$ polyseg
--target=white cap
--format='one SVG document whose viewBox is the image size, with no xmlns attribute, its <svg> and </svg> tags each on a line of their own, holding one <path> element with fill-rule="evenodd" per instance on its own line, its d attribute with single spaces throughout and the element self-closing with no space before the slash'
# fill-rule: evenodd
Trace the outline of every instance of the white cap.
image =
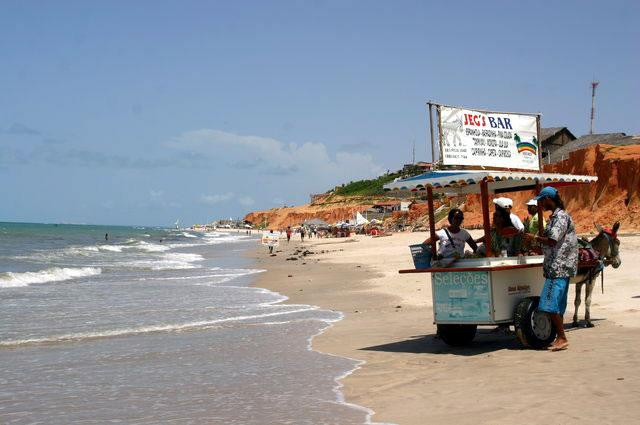
<svg viewBox="0 0 640 425">
<path fill-rule="evenodd" d="M 510 198 L 500 197 L 498 198 L 493 199 L 493 203 L 497 205 L 502 208 L 510 208 L 513 206 L 513 202 Z"/>
<path fill-rule="evenodd" d="M 538 204 L 536 200 L 534 199 L 529 200 L 526 204 L 528 206 L 537 206 Z"/>
</svg>

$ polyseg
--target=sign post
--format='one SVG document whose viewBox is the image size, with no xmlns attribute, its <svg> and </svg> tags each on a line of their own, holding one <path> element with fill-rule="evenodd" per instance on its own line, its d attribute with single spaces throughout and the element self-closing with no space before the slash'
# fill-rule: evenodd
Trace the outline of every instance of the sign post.
<svg viewBox="0 0 640 425">
<path fill-rule="evenodd" d="M 433 124 L 432 107 L 432 103 L 428 102 L 429 121 L 430 129 L 431 154 L 431 163 L 434 164 L 436 163 L 435 150 L 434 135 Z"/>
</svg>

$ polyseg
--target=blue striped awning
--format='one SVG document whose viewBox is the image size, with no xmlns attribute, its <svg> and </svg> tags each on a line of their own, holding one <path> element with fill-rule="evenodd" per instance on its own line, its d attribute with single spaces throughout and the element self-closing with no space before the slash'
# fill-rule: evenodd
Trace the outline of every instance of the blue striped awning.
<svg viewBox="0 0 640 425">
<path fill-rule="evenodd" d="M 427 187 L 431 186 L 434 192 L 441 192 L 461 194 L 480 192 L 480 183 L 484 178 L 489 182 L 488 186 L 490 193 L 500 189 L 525 189 L 538 183 L 548 186 L 561 186 L 591 183 L 597 181 L 597 177 L 593 176 L 549 173 L 523 172 L 476 170 L 450 170 L 448 171 L 434 171 L 405 179 L 394 181 L 383 186 L 386 191 L 410 191 L 414 192 L 425 191 Z"/>
</svg>

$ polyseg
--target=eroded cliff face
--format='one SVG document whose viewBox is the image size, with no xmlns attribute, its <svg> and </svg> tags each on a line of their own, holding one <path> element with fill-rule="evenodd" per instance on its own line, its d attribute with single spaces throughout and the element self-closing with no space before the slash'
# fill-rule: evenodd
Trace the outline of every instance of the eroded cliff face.
<svg viewBox="0 0 640 425">
<path fill-rule="evenodd" d="M 561 195 L 565 201 L 567 209 L 572 215 L 577 223 L 580 231 L 593 229 L 593 222 L 609 226 L 616 221 L 621 221 L 621 231 L 626 232 L 640 230 L 640 202 L 638 196 L 640 192 L 640 145 L 619 146 L 601 145 L 596 145 L 589 148 L 571 153 L 569 158 L 561 163 L 553 164 L 545 168 L 550 172 L 594 175 L 598 175 L 598 182 L 587 186 L 579 186 L 560 189 Z"/>
<path fill-rule="evenodd" d="M 369 198 L 330 197 L 330 198 L 321 199 L 313 204 L 307 204 L 298 206 L 278 208 L 267 210 L 253 212 L 246 215 L 244 219 L 251 222 L 256 226 L 266 223 L 268 228 L 275 229 L 282 229 L 288 226 L 296 226 L 307 220 L 318 218 L 332 224 L 340 221 L 351 220 L 355 217 L 356 212 L 361 212 L 371 207 L 377 201 Z"/>
<path fill-rule="evenodd" d="M 596 175 L 599 181 L 595 184 L 558 188 L 567 209 L 573 217 L 579 232 L 589 232 L 594 230 L 594 222 L 609 227 L 616 221 L 621 221 L 621 232 L 640 231 L 640 145 L 617 146 L 605 145 L 594 145 L 582 150 L 572 152 L 568 158 L 562 162 L 544 166 L 546 172 L 585 175 Z M 297 225 L 308 219 L 319 218 L 331 223 L 352 219 L 358 211 L 363 211 L 373 205 L 377 200 L 371 198 L 329 197 L 312 204 L 253 212 L 244 217 L 256 225 L 266 222 L 270 228 L 281 229 L 291 225 Z M 479 195 L 471 195 L 466 198 L 463 208 L 465 215 L 465 227 L 479 227 L 482 223 L 482 215 Z M 536 195 L 533 191 L 505 194 L 514 200 L 514 213 L 523 218 L 527 216 L 526 202 Z M 419 225 L 425 223 L 427 212 L 425 203 L 412 206 L 405 223 Z M 394 220 L 401 218 L 394 213 Z M 444 223 L 445 219 L 439 223 L 439 227 Z"/>
<path fill-rule="evenodd" d="M 567 160 L 543 167 L 546 172 L 597 176 L 599 180 L 595 184 L 571 186 L 558 189 L 567 209 L 573 217 L 579 232 L 589 232 L 594 230 L 594 222 L 609 227 L 616 221 L 621 221 L 621 232 L 640 231 L 640 145 L 619 146 L 603 145 L 595 145 L 582 150 L 572 152 Z M 477 226 L 482 224 L 482 217 L 479 195 L 468 196 L 463 209 L 465 213 L 465 226 Z M 521 217 L 527 217 L 526 202 L 534 196 L 534 191 L 528 192 L 517 192 L 504 195 L 514 199 L 514 212 Z"/>
</svg>

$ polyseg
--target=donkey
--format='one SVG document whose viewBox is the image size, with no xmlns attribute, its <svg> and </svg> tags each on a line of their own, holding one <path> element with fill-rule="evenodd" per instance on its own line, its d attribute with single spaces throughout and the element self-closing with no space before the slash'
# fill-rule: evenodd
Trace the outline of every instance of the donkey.
<svg viewBox="0 0 640 425">
<path fill-rule="evenodd" d="M 611 230 L 605 229 L 596 224 L 598 232 L 597 236 L 590 241 L 591 246 L 598 252 L 605 266 L 611 265 L 614 268 L 618 268 L 621 264 L 621 259 L 619 253 L 619 248 L 620 242 L 617 236 L 617 231 L 621 223 L 616 222 Z M 572 326 L 578 327 L 578 310 L 581 303 L 581 291 L 583 286 L 586 286 L 585 297 L 585 315 L 586 327 L 593 327 L 590 317 L 591 296 L 595 285 L 596 279 L 603 270 L 588 269 L 587 271 L 579 270 L 580 273 L 575 277 L 571 279 L 571 283 L 576 283 L 576 291 L 574 303 L 575 309 Z"/>
</svg>

